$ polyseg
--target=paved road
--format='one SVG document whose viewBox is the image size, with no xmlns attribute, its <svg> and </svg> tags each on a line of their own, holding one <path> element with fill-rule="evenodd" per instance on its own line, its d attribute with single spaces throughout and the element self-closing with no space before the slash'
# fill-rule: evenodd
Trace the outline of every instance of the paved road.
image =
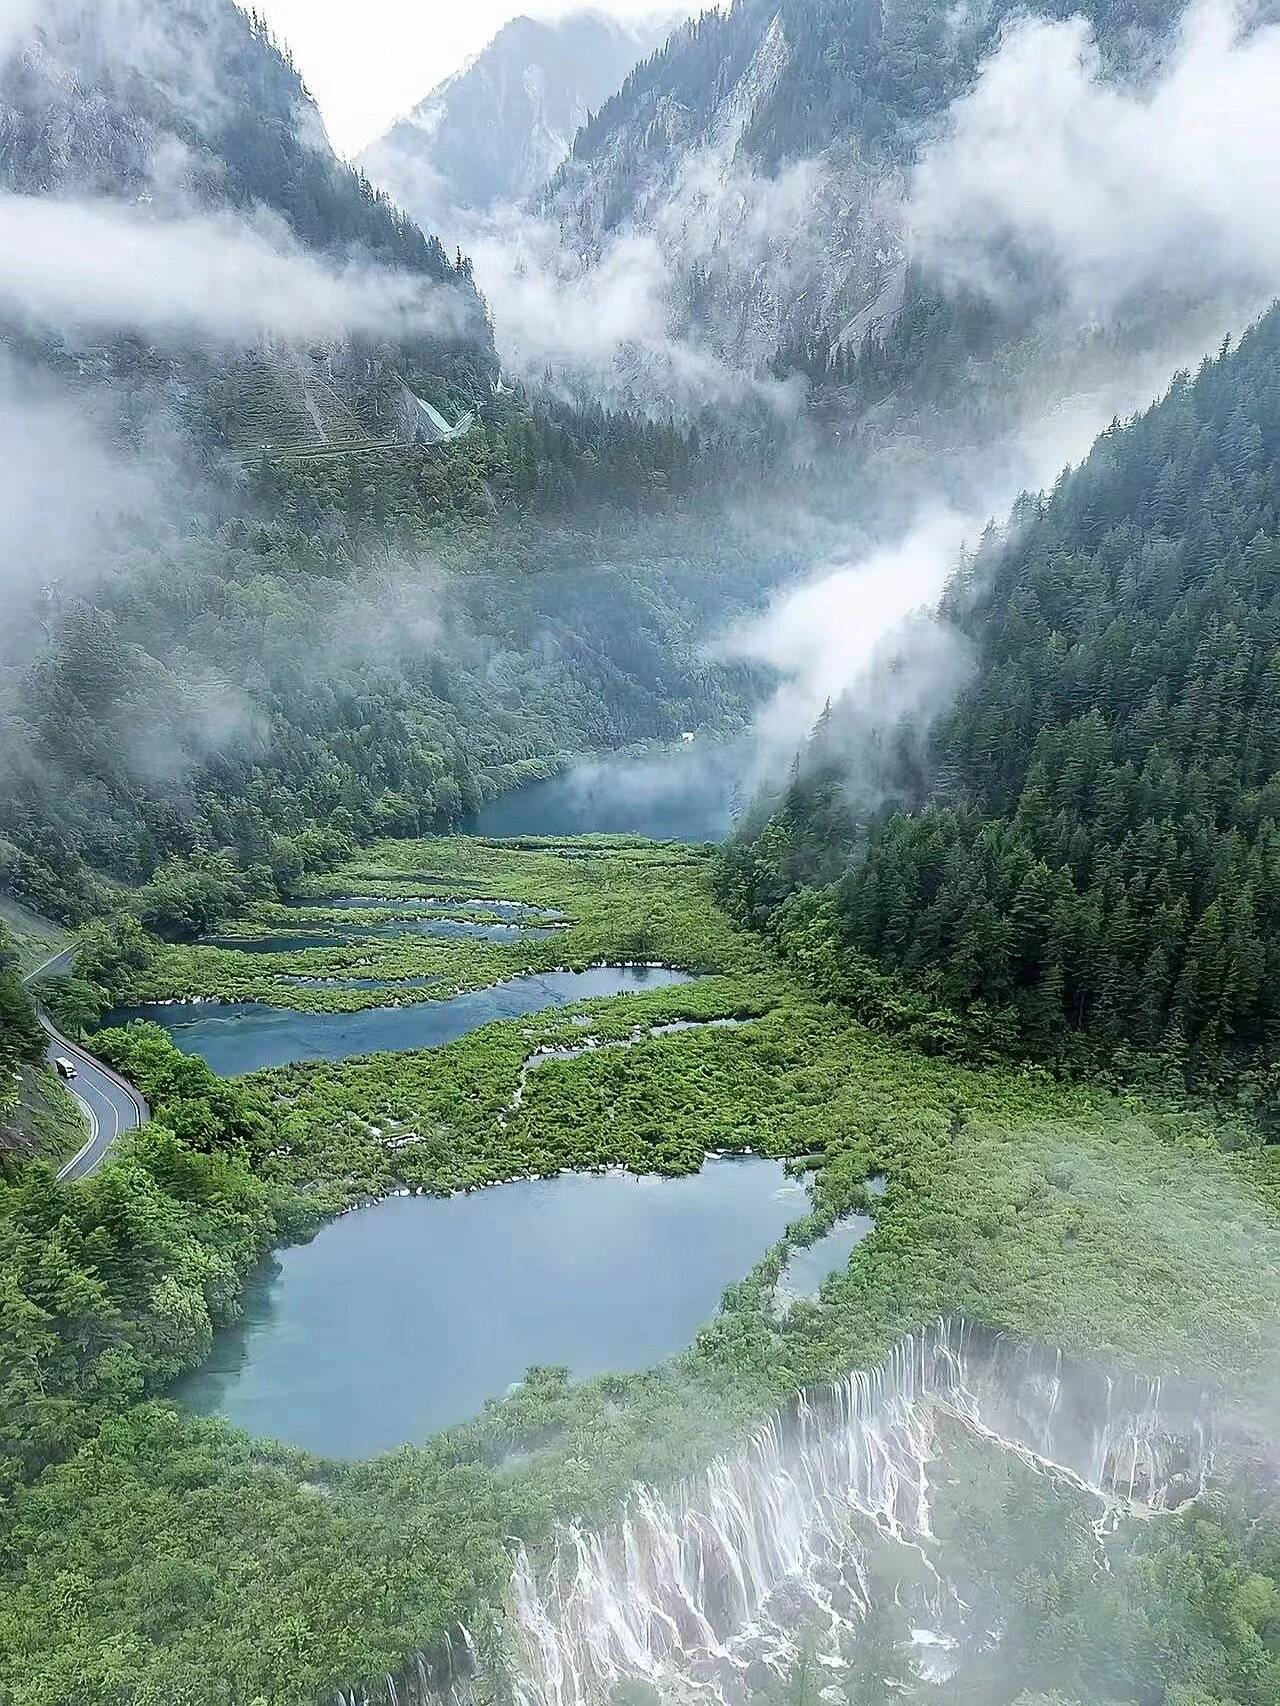
<svg viewBox="0 0 1280 1706">
<path fill-rule="evenodd" d="M 121 1132 L 139 1128 L 150 1115 L 145 1099 L 122 1078 L 82 1048 L 62 1037 L 43 1016 L 41 1022 L 49 1036 L 47 1054 L 51 1065 L 59 1056 L 73 1061 L 78 1076 L 66 1086 L 77 1099 L 88 1123 L 90 1135 L 83 1148 L 60 1172 L 59 1178 L 73 1182 L 86 1178 L 100 1166 L 111 1146 Z"/>
<path fill-rule="evenodd" d="M 86 1178 L 98 1169 L 120 1132 L 139 1128 L 150 1117 L 146 1101 L 128 1082 L 85 1050 L 61 1035 L 43 1014 L 39 1020 L 49 1039 L 46 1052 L 51 1065 L 60 1057 L 75 1063 L 77 1077 L 65 1085 L 78 1101 L 90 1133 L 85 1145 L 61 1170 L 58 1178 L 74 1182 Z M 25 977 L 24 982 L 32 984 L 42 976 L 68 970 L 74 960 L 74 946 L 52 957 Z"/>
</svg>

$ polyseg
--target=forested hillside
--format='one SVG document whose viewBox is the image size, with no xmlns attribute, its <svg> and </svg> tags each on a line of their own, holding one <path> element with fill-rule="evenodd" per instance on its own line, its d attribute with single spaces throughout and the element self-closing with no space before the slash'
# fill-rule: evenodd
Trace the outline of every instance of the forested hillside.
<svg viewBox="0 0 1280 1706">
<path fill-rule="evenodd" d="M 33 15 L 33 28 L 6 39 L 0 74 L 0 186 L 14 194 L 145 213 L 155 220 L 223 209 L 254 219 L 268 210 L 307 252 L 406 272 L 449 292 L 457 307 L 449 335 L 366 348 L 366 362 L 398 362 L 414 379 L 447 378 L 468 389 L 487 384 L 493 361 L 491 334 L 468 272 L 330 150 L 321 119 L 288 53 L 276 44 L 262 19 L 227 0 L 50 0 Z M 128 338 L 93 343 L 93 366 L 119 375 L 158 378 L 156 354 Z M 57 339 L 39 353 L 54 362 L 84 355 L 84 337 Z M 176 352 L 178 373 L 198 353 Z"/>
<path fill-rule="evenodd" d="M 701 642 L 723 613 L 748 610 L 780 565 L 774 556 L 696 520 L 679 498 L 703 474 L 696 443 L 640 422 L 568 415 L 551 424 L 514 407 L 494 415 L 461 446 L 393 464 L 257 475 L 236 505 L 196 529 L 168 514 L 104 540 L 91 586 L 48 587 L 9 626 L 0 664 L 0 880 L 46 913 L 79 920 L 108 902 L 104 881 L 142 882 L 168 854 L 228 853 L 255 888 L 287 883 L 373 833 L 413 833 L 454 824 L 512 780 L 551 771 L 562 754 L 675 736 L 682 728 L 740 723 L 760 690 L 752 670 L 707 662 Z"/>
<path fill-rule="evenodd" d="M 172 453 L 175 438 L 194 459 L 238 467 L 265 457 L 360 454 L 443 435 L 422 406 L 446 410 L 446 428 L 492 393 L 497 366 L 489 321 L 463 256 L 455 258 L 331 151 L 320 116 L 291 59 L 258 16 L 227 0 L 53 0 L 13 20 L 0 41 L 0 218 L 12 264 L 0 295 L 0 369 L 5 419 L 17 409 L 8 396 L 39 382 L 70 414 L 106 420 L 135 453 L 152 460 Z"/>
<path fill-rule="evenodd" d="M 753 602 L 773 568 L 763 552 L 739 552 L 688 515 L 691 497 L 729 468 L 699 436 L 662 420 L 530 400 L 498 384 L 491 331 L 465 259 L 454 260 L 333 154 L 297 69 L 260 20 L 225 0 L 114 0 L 103 6 L 56 0 L 29 31 L 0 44 L 0 214 L 77 263 L 41 271 L 0 298 L 0 434 L 8 472 L 3 507 L 8 572 L 0 592 L 0 884 L 51 916 L 76 922 L 113 904 L 113 885 L 145 882 L 170 855 L 228 861 L 245 894 L 285 885 L 379 831 L 415 833 L 456 823 L 498 787 L 554 767 L 562 755 L 743 718 L 756 688 L 749 671 L 707 665 L 698 646 L 714 618 Z M 311 330 L 315 302 L 332 306 L 332 329 Z M 247 274 L 220 272 L 224 252 L 249 261 Z"/>
<path fill-rule="evenodd" d="M 471 272 L 337 159 L 290 55 L 234 0 L 0 0 L 0 1706 L 831 1706 L 1277 1706 L 1280 1660 L 1275 1377 L 1280 1337 L 1280 872 L 1280 309 L 1169 385 L 1194 296 L 1216 350 L 1242 279 L 1239 204 L 1275 75 L 1248 116 L 1211 88 L 1200 174 L 1172 173 L 1175 209 L 1106 313 L 1035 264 L 1006 302 L 910 252 L 910 173 L 1018 12 L 1012 0 L 742 0 L 683 29 L 586 124 L 542 208 L 545 273 L 507 257 L 549 355 L 515 375 Z M 1148 123 L 1178 0 L 1084 0 L 1067 70 Z M 548 102 L 509 66 L 483 93 L 437 158 L 480 201 L 560 138 Z M 961 556 L 939 613 L 932 608 L 965 517 L 1007 503 L 1034 415 L 1040 468 L 1094 431 L 1105 394 L 1160 399 Z M 1144 174 L 1085 125 L 1087 164 L 1146 218 Z M 756 764 L 775 781 L 726 849 L 693 839 L 721 830 Z M 312 8 L 377 52 L 375 8 Z M 1017 192 L 1058 204 L 1015 147 L 995 149 Z M 841 681 L 787 774 L 792 734 Z M 618 353 L 636 391 L 598 377 Z M 514 134 L 486 135 L 491 95 Z"/>
<path fill-rule="evenodd" d="M 1041 1057 L 1157 1050 L 1170 1064 L 1198 1070 L 1276 1042 L 1280 980 L 1280 311 L 1274 310 L 1233 349 L 1175 384 L 1145 416 L 1105 433 L 1085 463 L 1043 498 L 1023 502 L 1003 533 L 989 536 L 949 589 L 945 617 L 974 648 L 974 679 L 932 738 L 925 770 L 893 761 L 894 732 L 885 730 L 877 789 L 896 790 L 904 809 L 868 813 L 867 773 L 844 768 L 855 709 L 836 705 L 767 826 L 729 853 L 723 881 L 740 913 L 768 926 L 824 984 L 938 1048 L 960 1041 L 951 1012 L 967 1016 L 967 1044 L 1021 1048 Z M 899 976 L 916 996 L 884 981 L 883 970 Z"/>
<path fill-rule="evenodd" d="M 0 922 L 0 1083 L 4 1088 L 0 1103 L 0 1120 L 10 1094 L 15 1073 L 21 1066 L 42 1059 L 44 1051 L 44 1039 L 17 968 L 17 956 L 8 929 Z"/>
</svg>

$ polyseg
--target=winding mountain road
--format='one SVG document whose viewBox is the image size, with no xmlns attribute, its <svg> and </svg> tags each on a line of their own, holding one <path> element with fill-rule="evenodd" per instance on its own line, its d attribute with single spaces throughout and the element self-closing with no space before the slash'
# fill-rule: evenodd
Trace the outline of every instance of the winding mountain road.
<svg viewBox="0 0 1280 1706">
<path fill-rule="evenodd" d="M 65 1038 L 42 1013 L 39 1020 L 48 1038 L 46 1054 L 51 1067 L 60 1058 L 70 1061 L 76 1068 L 76 1077 L 65 1085 L 78 1102 L 89 1129 L 89 1138 L 77 1154 L 60 1170 L 59 1179 L 73 1183 L 85 1179 L 99 1168 L 120 1133 L 140 1128 L 151 1116 L 145 1098 L 126 1080 L 80 1046 Z M 26 984 L 34 984 L 41 976 L 70 969 L 74 956 L 74 947 L 57 954 L 24 977 Z"/>
<path fill-rule="evenodd" d="M 59 1058 L 69 1059 L 77 1069 L 77 1077 L 65 1085 L 79 1103 L 88 1123 L 90 1134 L 84 1146 L 60 1171 L 59 1179 L 72 1182 L 82 1180 L 96 1171 L 121 1132 L 140 1128 L 150 1116 L 144 1097 L 125 1080 L 82 1048 L 66 1039 L 42 1015 L 41 1022 L 49 1038 L 47 1056 L 51 1065 Z"/>
</svg>

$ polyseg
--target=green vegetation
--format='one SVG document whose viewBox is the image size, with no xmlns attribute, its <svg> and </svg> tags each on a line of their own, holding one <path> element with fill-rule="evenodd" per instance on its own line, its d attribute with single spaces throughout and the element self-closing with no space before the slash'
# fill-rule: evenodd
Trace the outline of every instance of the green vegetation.
<svg viewBox="0 0 1280 1706">
<path fill-rule="evenodd" d="M 1280 575 L 1280 315 L 1274 310 L 1231 351 L 1175 383 L 1167 396 L 1141 419 L 1105 433 L 1086 462 L 1045 498 L 1023 503 L 1005 535 L 991 535 L 951 589 L 947 614 L 976 650 L 975 678 L 937 734 L 927 764 L 905 762 L 916 746 L 898 730 L 883 791 L 928 805 L 870 820 L 848 758 L 866 732 L 856 705 L 836 706 L 771 821 L 727 856 L 722 890 L 741 917 L 769 925 L 786 954 L 868 1017 L 934 1048 L 959 1047 L 1132 1071 L 1204 1085 L 1234 1068 L 1239 1091 L 1262 1113 L 1271 1102 L 1280 961 L 1280 675 L 1273 630 Z"/>
<path fill-rule="evenodd" d="M 9 1486 L 0 1563 L 0 1694 L 18 1706 L 140 1699 L 291 1704 L 358 1681 L 373 1690 L 459 1615 L 492 1653 L 511 1537 L 537 1545 L 557 1517 L 606 1515 L 636 1477 L 664 1480 L 698 1464 L 795 1387 L 875 1359 L 906 1329 L 946 1309 L 1128 1361 L 1248 1374 L 1268 1365 L 1280 1330 L 1280 1172 L 1243 1127 L 1058 1082 L 1038 1067 L 979 1068 L 906 1050 L 808 991 L 709 905 L 709 852 L 598 838 L 508 845 L 456 840 L 380 845 L 325 878 L 325 893 L 514 899 L 566 913 L 591 956 L 612 957 L 641 932 L 660 956 L 705 972 L 694 984 L 494 1025 L 437 1051 L 296 1067 L 223 1082 L 144 1025 L 100 1039 L 152 1100 L 155 1120 L 86 1186 L 65 1187 L 31 1166 L 3 1201 L 4 1384 Z M 851 1208 L 874 1215 L 877 1229 L 819 1297 L 775 1318 L 772 1289 L 789 1244 L 767 1253 L 685 1355 L 661 1370 L 575 1384 L 547 1369 L 471 1424 L 364 1465 L 332 1465 L 185 1416 L 147 1396 L 206 1354 L 212 1329 L 236 1312 L 242 1279 L 259 1253 L 355 1199 L 393 1188 L 456 1189 L 524 1173 L 615 1164 L 677 1173 L 697 1167 L 707 1152 L 750 1147 L 813 1167 L 813 1211 L 791 1233 L 806 1241 Z M 453 986 L 474 979 L 477 945 L 414 942 L 376 951 L 459 954 Z M 523 1070 L 536 1049 L 625 1041 Z M 745 1024 L 653 1034 L 665 1021 L 727 1017 Z M 175 951 L 199 965 L 218 952 L 154 946 L 157 968 Z M 532 965 L 548 944 L 525 941 L 518 949 Z M 883 1197 L 866 1192 L 871 1173 L 889 1180 Z"/>
<path fill-rule="evenodd" d="M 1106 1569 L 1099 1568 L 1100 1541 L 1079 1501 L 1017 1461 L 947 1430 L 942 1470 L 934 1483 L 936 1536 L 946 1575 L 966 1606 L 971 1629 L 999 1631 L 999 1641 L 980 1642 L 949 1659 L 944 1680 L 929 1676 L 891 1589 L 902 1562 L 885 1556 L 874 1579 L 881 1592 L 867 1625 L 843 1646 L 840 1663 L 831 1663 L 833 1640 L 813 1626 L 803 1630 L 791 1671 L 760 1697 L 760 1706 L 817 1706 L 820 1700 L 879 1706 L 890 1698 L 919 1706 L 1268 1706 L 1280 1692 L 1280 1516 L 1272 1490 L 1229 1478 L 1225 1490 L 1172 1520 L 1127 1522 L 1105 1542 Z"/>
<path fill-rule="evenodd" d="M 105 584 L 92 607 L 64 599 L 53 616 L 29 611 L 9 634 L 13 669 L 0 700 L 5 737 L 0 785 L 0 881 L 40 910 L 79 921 L 116 903 L 113 885 L 154 883 L 169 858 L 223 860 L 245 896 L 281 893 L 379 835 L 413 835 L 450 828 L 517 781 L 555 772 L 568 754 L 675 737 L 681 728 L 739 726 L 761 686 L 751 669 L 707 663 L 699 650 L 712 620 L 748 611 L 780 568 L 777 559 L 680 515 L 626 519 L 615 505 L 559 526 L 522 519 L 521 498 L 499 515 L 442 513 L 409 477 L 370 474 L 351 491 L 340 477 L 272 477 L 212 533 L 193 535 L 175 522 L 102 540 Z M 181 895 L 153 923 L 165 935 L 187 927 Z M 193 619 L 201 636 L 198 656 L 188 649 Z"/>
<path fill-rule="evenodd" d="M 21 950 L 4 921 L 0 919 L 0 1166 L 14 1153 L 37 1151 L 57 1155 L 63 1150 L 60 1134 L 66 1103 L 40 1069 L 45 1057 L 45 1038 L 21 975 Z"/>
<path fill-rule="evenodd" d="M 799 1386 L 878 1359 L 905 1330 L 949 1310 L 1086 1353 L 1257 1385 L 1280 1348 L 1280 1147 L 1270 1147 L 1280 1018 L 1280 311 L 1096 452 L 965 565 L 945 613 L 977 661 L 972 683 L 935 735 L 872 728 L 855 704 L 832 708 L 776 809 L 725 856 L 616 838 L 504 845 L 446 837 L 500 792 L 582 753 L 743 724 L 766 685 L 749 667 L 709 662 L 704 640 L 753 610 L 806 546 L 759 544 L 760 480 L 779 444 L 762 404 L 721 430 L 538 400 L 498 387 L 492 337 L 465 258 L 451 259 L 327 151 L 296 68 L 231 0 L 137 1 L 137 20 L 174 33 L 164 75 L 118 60 L 115 8 L 72 7 L 74 25 L 0 65 L 4 190 L 282 222 L 308 257 L 402 268 L 457 307 L 457 334 L 255 350 L 158 335 L 4 327 L 5 354 L 54 422 L 73 416 L 94 469 L 81 511 L 16 537 L 0 647 L 0 875 L 20 942 L 0 941 L 0 1706 L 296 1706 L 353 1687 L 380 1703 L 415 1652 L 461 1618 L 495 1660 L 512 1539 L 540 1548 L 559 1519 L 608 1515 L 635 1479 L 667 1480 L 700 1464 Z M 354 1203 L 396 1189 L 445 1192 L 568 1167 L 690 1172 L 715 1150 L 782 1156 L 811 1179 L 811 1209 L 671 1365 L 577 1384 L 547 1368 L 467 1425 L 365 1464 L 335 1464 L 183 1414 L 164 1394 L 241 1311 L 246 1280 L 265 1256 Z M 1019 1626 L 960 1706 L 1272 1706 L 1278 1685 L 1276 1511 L 1207 1508 L 1139 1535 L 1102 1580 L 1080 1527 L 1032 1555 L 1043 1487 L 960 1467 L 943 1514 L 975 1607 L 994 1624 L 1014 1559 Z M 89 1034 L 116 1001 L 201 995 L 336 1012 L 480 988 L 518 973 L 636 959 L 687 968 L 694 982 L 492 1025 L 444 1048 L 220 1079 L 148 1025 L 102 1032 L 96 1045 L 147 1093 L 155 1117 L 79 1185 L 55 1177 L 77 1131 L 21 979 L 49 934 L 27 908 L 80 927 L 76 968 L 41 994 L 64 1025 Z M 1010 9 L 781 0 L 787 51 L 739 142 L 769 172 L 847 137 L 888 183 L 991 45 Z M 851 423 L 869 420 L 855 478 L 874 493 L 877 457 L 910 469 L 952 431 L 990 442 L 1040 344 L 1042 328 L 939 293 L 914 271 L 885 342 L 837 350 L 798 319 L 781 365 L 810 372 L 842 431 L 811 481 L 847 517 Z M 670 150 L 671 128 L 644 115 L 674 103 L 694 130 L 752 58 L 780 0 L 746 0 L 692 24 L 582 130 L 576 161 L 607 152 L 619 120 L 642 119 L 609 188 L 614 218 Z M 424 892 L 460 921 L 497 896 L 558 913 L 503 942 L 378 933 Z M 876 1227 L 815 1301 L 775 1307 L 787 1252 L 857 1210 Z M 1144 63 L 1169 7 L 1085 3 L 1106 64 Z M 199 944 L 217 932 L 342 935 L 345 947 L 265 956 Z M 896 1662 L 886 1630 L 836 1687 L 871 1706 Z M 416 442 L 419 400 L 472 425 L 449 443 Z M 823 1674 L 807 1646 L 783 1697 L 807 1702 Z M 739 530 L 711 508 L 746 491 L 755 515 Z M 875 759 L 866 790 L 848 786 L 850 752 Z"/>
<path fill-rule="evenodd" d="M 41 916 L 10 897 L 0 895 L 0 928 L 6 929 L 19 972 L 28 977 L 72 944 L 74 936 L 71 931 Z"/>
<path fill-rule="evenodd" d="M 312 1011 L 354 1011 L 396 999 L 396 990 L 299 986 L 293 978 L 356 978 L 387 983 L 428 976 L 437 979 L 431 999 L 494 984 L 520 973 L 633 961 L 656 961 L 696 972 L 736 973 L 762 970 L 768 955 L 708 905 L 709 856 L 703 851 L 600 837 L 565 848 L 555 843 L 494 844 L 471 838 L 381 843 L 324 880 L 303 885 L 300 905 L 258 904 L 220 929 L 230 945 L 237 936 L 353 935 L 351 946 L 252 955 L 227 947 L 177 945 L 153 948 L 145 964 L 112 982 L 117 993 L 135 1001 L 188 996 L 265 1001 Z M 449 901 L 428 916 L 483 923 L 494 921 L 481 904 L 492 897 L 522 903 L 531 912 L 507 915 L 509 921 L 545 936 L 512 932 L 510 940 L 434 938 L 413 933 L 415 899 Z M 326 895 L 370 900 L 368 907 L 324 908 Z M 384 938 L 358 935 L 362 928 L 393 927 L 399 921 L 406 933 Z M 418 992 L 399 999 L 425 999 Z"/>
<path fill-rule="evenodd" d="M 38 1158 L 58 1167 L 75 1157 L 89 1135 L 81 1109 L 52 1068 L 34 1064 L 24 1067 L 16 1080 L 13 1098 L 0 1109 L 0 1176 L 12 1178 L 30 1158 Z"/>
</svg>

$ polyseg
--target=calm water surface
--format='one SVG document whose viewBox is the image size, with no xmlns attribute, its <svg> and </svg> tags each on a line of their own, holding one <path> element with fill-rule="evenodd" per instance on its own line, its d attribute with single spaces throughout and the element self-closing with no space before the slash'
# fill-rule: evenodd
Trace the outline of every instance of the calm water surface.
<svg viewBox="0 0 1280 1706">
<path fill-rule="evenodd" d="M 695 1177 L 668 1180 L 609 1173 L 520 1182 L 454 1198 L 395 1198 L 347 1216 L 324 1229 L 310 1245 L 284 1251 L 251 1283 L 243 1322 L 218 1337 L 211 1360 L 174 1392 L 188 1407 L 338 1458 L 367 1457 L 476 1414 L 486 1399 L 501 1397 L 534 1364 L 564 1364 L 575 1377 L 654 1365 L 683 1348 L 715 1313 L 725 1286 L 743 1276 L 809 1204 L 803 1184 L 786 1179 L 780 1163 L 751 1158 L 711 1162 Z M 256 1004 L 168 1004 L 118 1010 L 108 1023 L 143 1017 L 165 1026 L 178 1046 L 226 1076 L 296 1061 L 440 1046 L 496 1019 L 689 981 L 685 973 L 639 967 L 532 975 L 448 1001 L 317 1015 Z M 484 835 L 630 833 L 690 842 L 722 839 L 731 828 L 743 766 L 731 749 L 699 745 L 649 758 L 600 760 L 490 804 L 469 827 Z M 337 907 L 383 905 L 401 914 L 392 925 L 352 928 L 346 937 L 410 932 L 507 938 L 532 924 L 537 910 L 509 902 L 349 896 L 317 903 Z M 341 944 L 342 938 L 312 933 L 228 944 L 259 952 Z M 430 917 L 444 909 L 471 915 L 465 922 Z"/>
<path fill-rule="evenodd" d="M 749 792 L 749 765 L 741 749 L 702 741 L 671 751 L 639 757 L 614 756 L 585 762 L 555 778 L 528 784 L 489 803 L 465 828 L 475 834 L 498 837 L 523 835 L 632 834 L 688 842 L 718 841 L 727 838 L 744 795 Z"/>
<path fill-rule="evenodd" d="M 394 1198 L 351 1214 L 325 1228 L 310 1245 L 284 1251 L 250 1288 L 245 1320 L 218 1338 L 212 1360 L 172 1394 L 200 1413 L 217 1413 L 254 1433 L 278 1437 L 332 1457 L 355 1458 L 389 1449 L 476 1414 L 486 1399 L 500 1397 L 535 1364 L 565 1364 L 575 1377 L 650 1366 L 682 1349 L 714 1314 L 725 1286 L 742 1277 L 809 1204 L 805 1189 L 772 1160 L 738 1159 L 709 1162 L 698 1175 L 676 1179 L 639 1178 L 617 1173 L 524 1181 L 452 1198 Z"/>
<path fill-rule="evenodd" d="M 559 971 L 518 977 L 501 985 L 437 1002 L 378 1007 L 355 1013 L 311 1013 L 254 1003 L 156 1003 L 115 1009 L 103 1023 L 119 1026 L 137 1018 L 164 1026 L 182 1052 L 199 1055 L 220 1075 L 230 1076 L 305 1060 L 339 1060 L 375 1052 L 414 1050 L 442 1046 L 492 1021 L 523 1016 L 540 1010 L 608 996 L 634 993 L 692 981 L 688 973 L 661 968 L 597 968 L 581 972 Z"/>
<path fill-rule="evenodd" d="M 854 1214 L 842 1218 L 833 1229 L 807 1247 L 792 1251 L 779 1277 L 776 1294 L 778 1303 L 784 1309 L 795 1301 L 816 1299 L 826 1278 L 833 1273 L 844 1270 L 854 1249 L 875 1229 L 875 1221 L 868 1216 Z"/>
</svg>

